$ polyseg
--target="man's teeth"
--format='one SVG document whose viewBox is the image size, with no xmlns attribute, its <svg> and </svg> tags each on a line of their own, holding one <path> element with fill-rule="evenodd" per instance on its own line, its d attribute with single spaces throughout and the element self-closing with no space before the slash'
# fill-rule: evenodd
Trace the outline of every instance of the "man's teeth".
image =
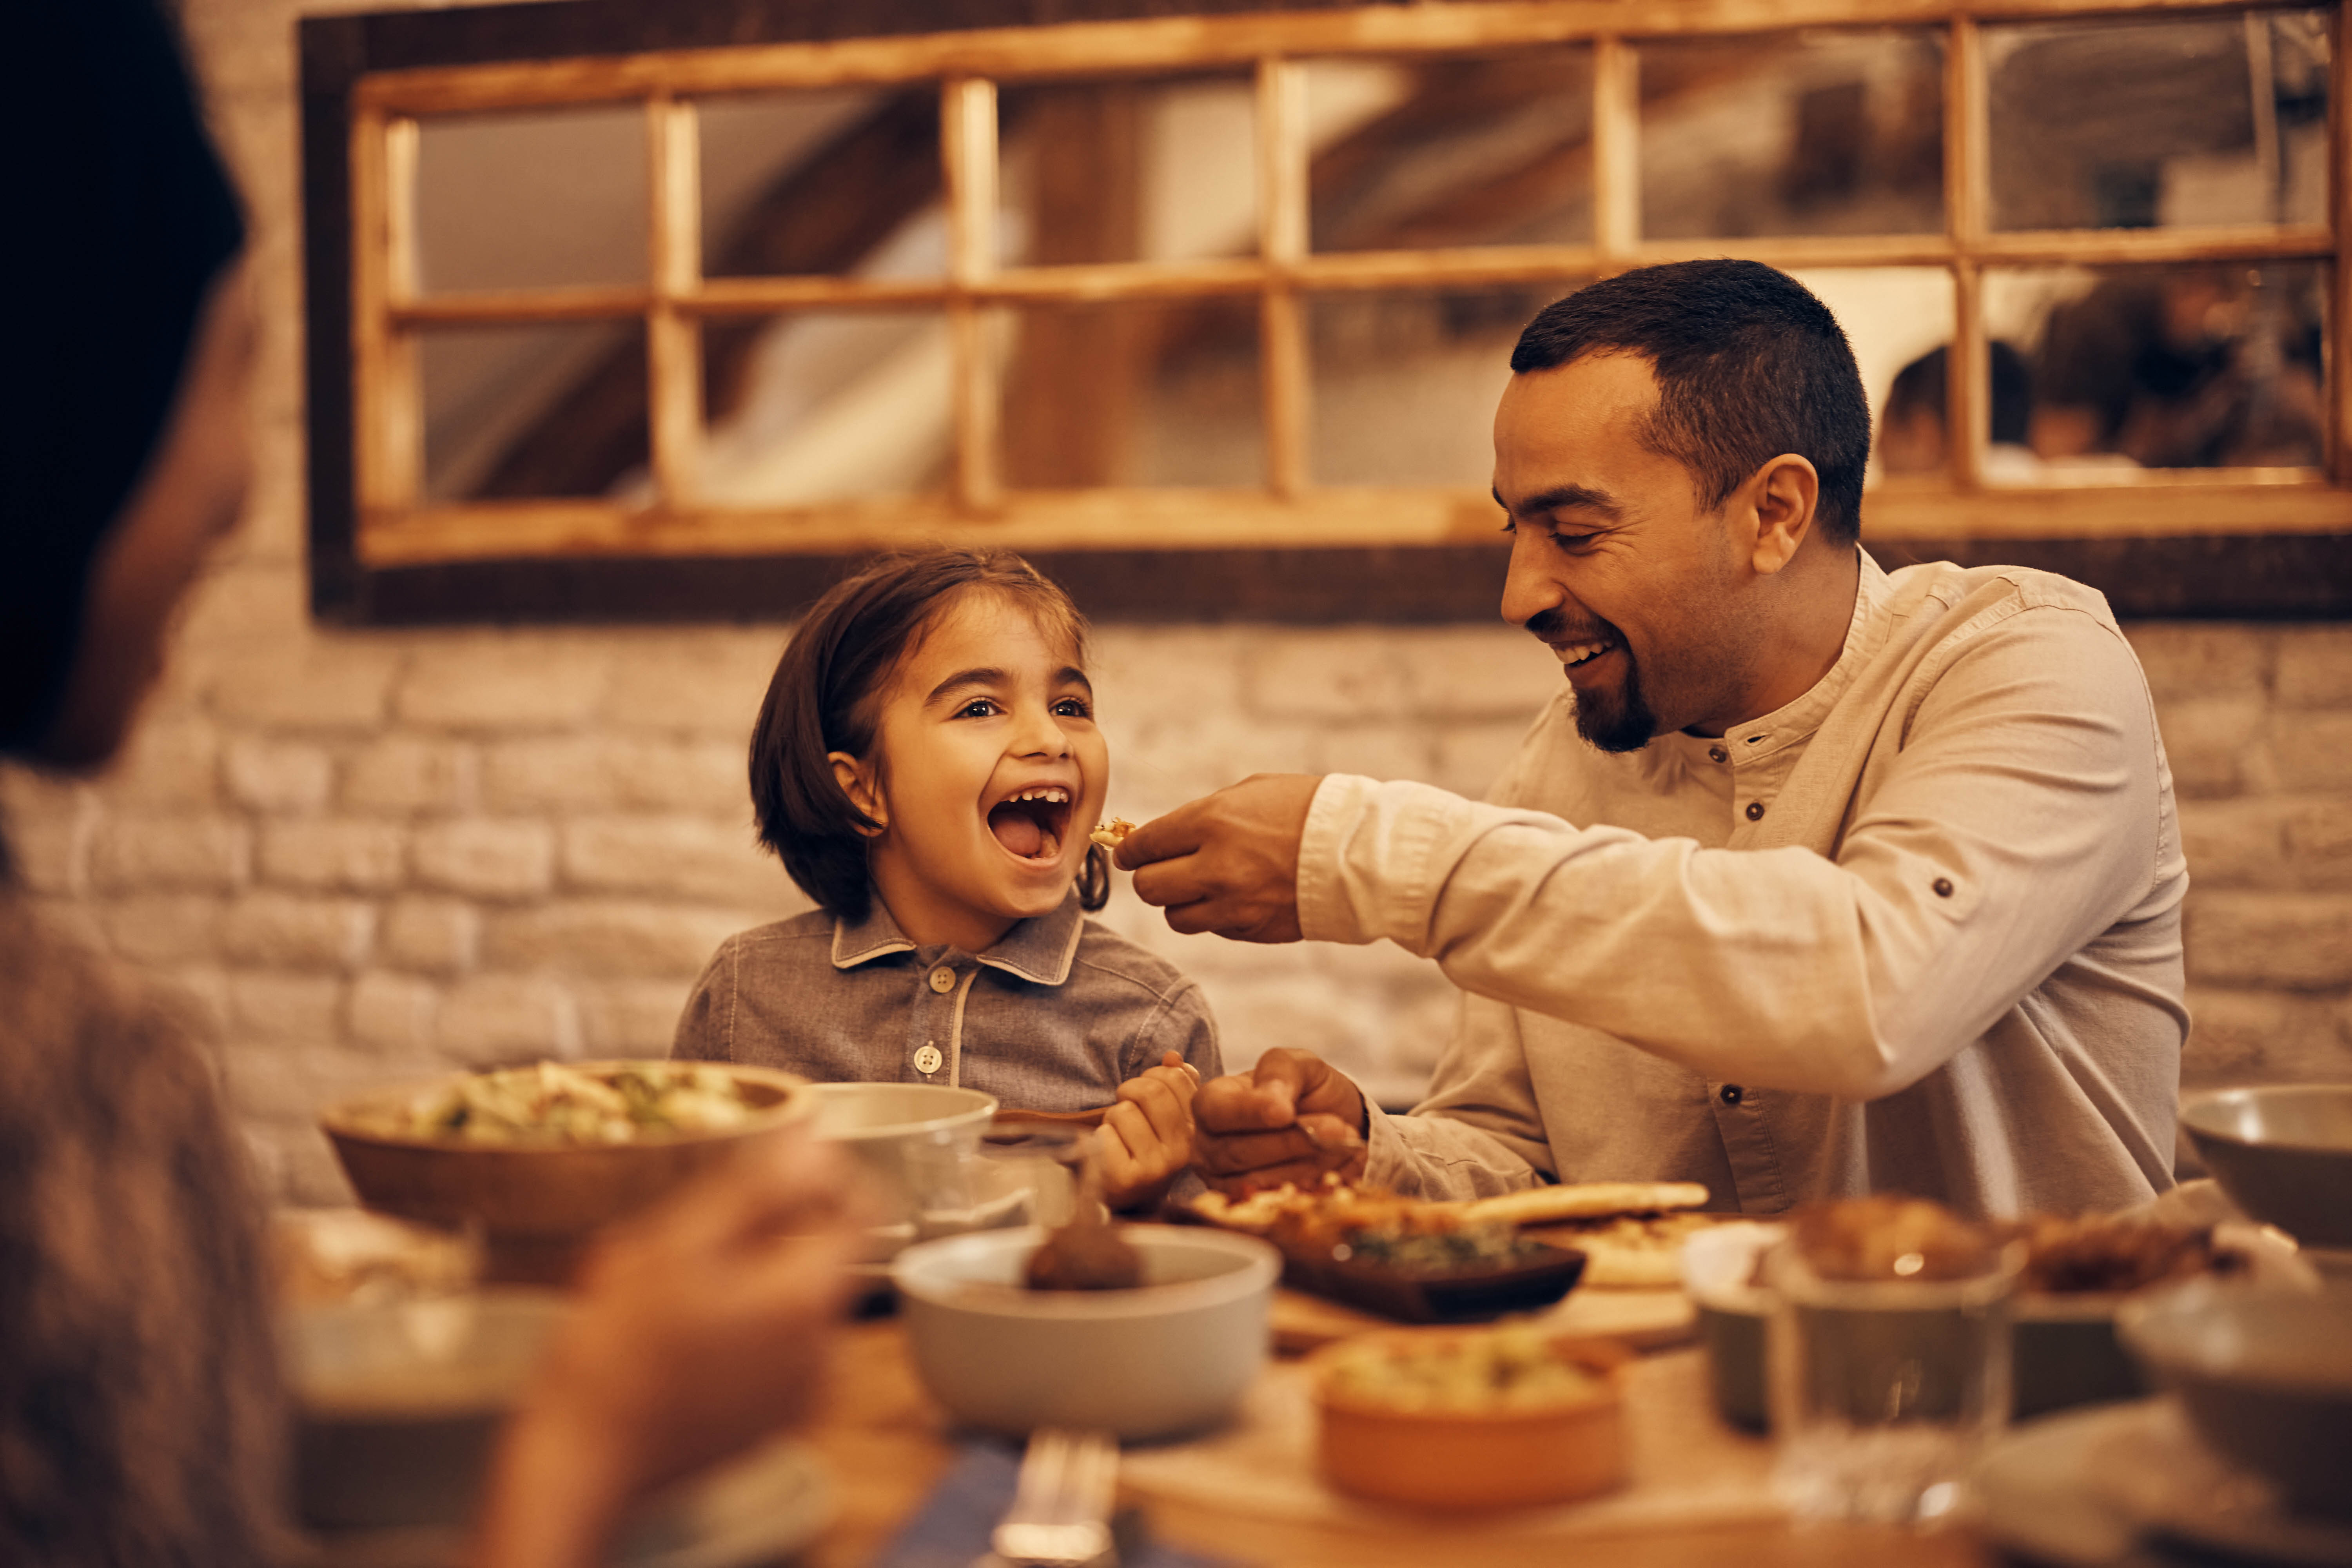
<svg viewBox="0 0 2352 1568">
<path fill-rule="evenodd" d="M 1606 651 L 1614 645 L 1612 641 L 1604 639 L 1582 644 L 1563 646 L 1559 651 L 1564 666 L 1579 665 Z"/>
<path fill-rule="evenodd" d="M 1071 799 L 1067 791 L 1058 786 L 1048 786 L 1022 792 L 1005 798 L 1009 801 L 1038 801 L 1053 804 L 1068 805 Z"/>
</svg>

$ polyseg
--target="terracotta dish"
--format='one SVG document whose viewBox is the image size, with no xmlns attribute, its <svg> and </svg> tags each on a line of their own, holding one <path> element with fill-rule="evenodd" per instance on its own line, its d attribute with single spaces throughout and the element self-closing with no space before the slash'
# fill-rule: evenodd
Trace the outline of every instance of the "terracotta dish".
<svg viewBox="0 0 2352 1568">
<path fill-rule="evenodd" d="M 1373 1355 L 1414 1356 L 1496 1331 L 1415 1331 L 1365 1335 L 1328 1347 L 1311 1358 L 1319 1420 L 1319 1460 L 1326 1478 L 1342 1490 L 1366 1497 L 1448 1511 L 1517 1508 L 1566 1501 L 1613 1489 L 1626 1479 L 1621 1371 L 1629 1353 L 1607 1342 L 1543 1339 L 1549 1354 L 1578 1372 L 1575 1387 L 1529 1403 L 1496 1404 L 1488 1408 L 1412 1407 L 1351 1387 L 1342 1371 L 1352 1361 Z"/>
</svg>

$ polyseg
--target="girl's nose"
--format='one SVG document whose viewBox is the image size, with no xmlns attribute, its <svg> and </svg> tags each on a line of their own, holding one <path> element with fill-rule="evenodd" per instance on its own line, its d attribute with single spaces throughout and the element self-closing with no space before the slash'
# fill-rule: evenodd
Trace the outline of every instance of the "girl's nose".
<svg viewBox="0 0 2352 1568">
<path fill-rule="evenodd" d="M 1068 737 L 1054 714 L 1046 708 L 1028 709 L 1022 709 L 1023 721 L 1013 740 L 1013 750 L 1017 755 L 1056 757 L 1067 754 L 1070 750 Z"/>
</svg>

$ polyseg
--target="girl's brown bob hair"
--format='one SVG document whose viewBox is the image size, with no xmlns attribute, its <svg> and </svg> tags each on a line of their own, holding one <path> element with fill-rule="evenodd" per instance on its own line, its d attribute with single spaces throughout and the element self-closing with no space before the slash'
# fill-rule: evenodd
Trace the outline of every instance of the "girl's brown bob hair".
<svg viewBox="0 0 2352 1568">
<path fill-rule="evenodd" d="M 1046 628 L 1066 634 L 1081 664 L 1086 657 L 1088 625 L 1066 593 L 1011 551 L 938 548 L 887 556 L 827 591 L 801 623 L 779 661 L 754 728 L 749 756 L 750 782 L 761 841 L 779 857 L 792 879 L 822 908 L 851 921 L 865 920 L 871 907 L 866 837 L 879 827 L 842 791 L 827 758 L 835 751 L 867 759 L 876 739 L 880 695 L 906 655 L 958 597 L 985 589 L 1021 602 Z M 1108 857 L 1091 845 L 1078 881 L 1082 908 L 1102 909 L 1109 890 Z"/>
</svg>

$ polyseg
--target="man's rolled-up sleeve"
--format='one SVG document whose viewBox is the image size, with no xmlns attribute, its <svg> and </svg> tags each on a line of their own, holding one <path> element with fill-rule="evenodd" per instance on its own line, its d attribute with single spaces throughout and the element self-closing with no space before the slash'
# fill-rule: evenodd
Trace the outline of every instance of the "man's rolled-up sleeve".
<svg viewBox="0 0 2352 1568">
<path fill-rule="evenodd" d="M 1598 1029 L 1711 1078 L 1863 1100 L 1898 1091 L 1950 1058 L 2068 958 L 2127 912 L 2155 881 L 2162 769 L 2151 704 L 2136 660 L 2115 628 L 2076 609 L 2020 607 L 2003 626 L 1959 643 L 1909 720 L 1901 747 L 1829 858 L 1802 847 L 1725 850 L 1463 799 L 1425 785 L 1333 775 L 1317 793 L 1302 845 L 1298 907 L 1307 937 L 1359 943 L 1384 937 L 1438 963 L 1465 991 Z"/>
</svg>

